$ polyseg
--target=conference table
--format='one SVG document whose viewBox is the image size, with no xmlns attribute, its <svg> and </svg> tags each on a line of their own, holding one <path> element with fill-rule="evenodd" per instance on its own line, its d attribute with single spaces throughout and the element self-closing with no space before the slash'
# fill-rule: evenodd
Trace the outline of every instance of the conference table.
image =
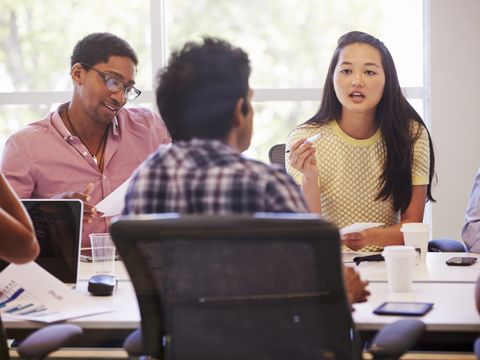
<svg viewBox="0 0 480 360">
<path fill-rule="evenodd" d="M 92 263 L 88 263 L 80 262 L 78 280 L 74 290 L 79 292 L 87 297 L 92 298 L 101 305 L 113 310 L 111 312 L 72 319 L 66 322 L 78 325 L 82 328 L 84 332 L 81 343 L 92 347 L 101 346 L 120 346 L 123 341 L 131 332 L 140 327 L 140 314 L 133 286 L 129 279 L 128 274 L 121 261 L 116 261 L 115 268 L 115 274 L 118 279 L 118 284 L 113 296 L 97 296 L 93 297 L 88 291 L 88 280 L 94 272 Z M 4 318 L 2 321 L 9 338 L 22 339 L 36 329 L 45 326 L 45 323 Z"/>
<path fill-rule="evenodd" d="M 450 253 L 446 252 L 442 253 L 431 252 L 427 254 L 425 263 L 420 263 L 415 266 L 414 278 L 414 282 L 435 283 L 464 283 L 468 284 L 475 283 L 480 273 L 480 260 L 470 266 L 449 266 L 445 262 L 452 257 L 472 257 L 480 259 L 480 254 L 466 253 Z M 362 262 L 358 265 L 353 264 L 353 259 L 357 256 L 363 256 L 358 253 L 344 253 L 342 258 L 345 265 L 354 267 L 360 274 L 362 279 L 374 282 L 387 283 L 387 275 L 384 261 L 368 261 Z"/>
<path fill-rule="evenodd" d="M 480 273 L 480 260 L 472 266 L 464 267 L 447 266 L 444 261 L 454 256 L 467 256 L 480 257 L 480 255 L 465 253 L 428 253 L 426 263 L 416 265 L 412 290 L 407 293 L 389 293 L 384 262 L 363 262 L 357 266 L 351 260 L 359 254 L 343 254 L 344 265 L 352 266 L 358 270 L 362 278 L 370 282 L 369 287 L 371 294 L 367 302 L 354 305 L 353 319 L 362 339 L 367 340 L 381 327 L 400 318 L 396 316 L 382 316 L 373 314 L 373 310 L 385 301 L 410 301 L 434 303 L 433 309 L 424 316 L 419 317 L 427 326 L 427 332 L 421 340 L 425 343 L 432 343 L 443 347 L 447 344 L 472 344 L 474 339 L 480 334 L 480 317 L 475 309 L 474 296 L 475 281 Z M 111 308 L 112 312 L 73 319 L 68 322 L 81 326 L 84 331 L 84 342 L 93 346 L 110 341 L 120 343 L 127 335 L 140 326 L 140 315 L 134 290 L 122 262 L 116 261 L 116 274 L 119 279 L 118 287 L 113 296 L 95 297 L 95 301 Z M 22 338 L 35 329 L 43 326 L 44 324 L 27 321 L 5 319 L 4 324 L 9 338 Z M 92 263 L 81 263 L 78 283 L 75 290 L 90 297 L 87 290 L 88 279 L 93 273 Z"/>
<path fill-rule="evenodd" d="M 352 262 L 354 257 L 360 254 L 343 254 L 344 264 L 355 268 L 363 279 L 369 281 L 369 288 L 371 295 L 367 302 L 354 305 L 353 319 L 362 339 L 366 340 L 371 339 L 375 332 L 383 326 L 401 318 L 397 316 L 374 315 L 373 310 L 386 301 L 428 302 L 434 304 L 432 310 L 425 315 L 417 318 L 426 323 L 427 331 L 420 341 L 430 348 L 461 348 L 472 349 L 473 342 L 480 334 L 480 316 L 476 310 L 474 297 L 475 283 L 480 273 L 480 260 L 470 266 L 448 266 L 445 262 L 450 258 L 456 256 L 463 256 L 480 258 L 480 254 L 462 253 L 427 253 L 426 263 L 420 263 L 415 266 L 412 290 L 406 293 L 393 293 L 389 291 L 385 262 L 381 261 L 375 261 L 361 262 L 358 266 Z"/>
</svg>

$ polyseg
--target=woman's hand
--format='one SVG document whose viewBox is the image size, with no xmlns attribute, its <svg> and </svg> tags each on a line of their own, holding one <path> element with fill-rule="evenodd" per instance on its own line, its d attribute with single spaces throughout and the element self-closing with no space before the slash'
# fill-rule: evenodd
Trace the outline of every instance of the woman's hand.
<svg viewBox="0 0 480 360">
<path fill-rule="evenodd" d="M 320 193 L 320 188 L 318 182 L 319 171 L 318 170 L 316 159 L 315 149 L 310 142 L 305 139 L 300 139 L 291 146 L 289 157 L 290 164 L 293 168 L 302 173 L 303 177 L 301 186 L 310 211 L 312 212 L 321 214 Z"/>
<path fill-rule="evenodd" d="M 344 245 L 351 249 L 356 251 L 361 249 L 365 246 L 369 244 L 367 240 L 369 239 L 366 235 L 366 231 L 361 231 L 359 232 L 354 232 L 346 234 L 343 235 L 341 239 L 342 243 L 342 245 Z"/>
<path fill-rule="evenodd" d="M 292 145 L 290 150 L 289 157 L 290 163 L 292 167 L 302 173 L 306 181 L 314 180 L 316 183 L 318 176 L 318 170 L 315 153 L 315 149 L 310 142 L 306 141 L 306 139 L 300 139 Z"/>
</svg>

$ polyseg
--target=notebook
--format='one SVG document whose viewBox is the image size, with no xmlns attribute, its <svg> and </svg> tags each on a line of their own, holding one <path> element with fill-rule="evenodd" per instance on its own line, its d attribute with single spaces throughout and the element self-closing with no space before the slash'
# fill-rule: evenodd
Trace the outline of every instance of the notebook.
<svg viewBox="0 0 480 360">
<path fill-rule="evenodd" d="M 40 245 L 40 253 L 36 261 L 41 266 L 64 283 L 74 285 L 77 283 L 82 228 L 83 204 L 80 200 L 74 199 L 24 199 L 22 202 L 26 208 L 32 220 L 35 230 L 36 235 Z M 1 271 L 9 264 L 0 260 L 0 269 Z"/>
</svg>

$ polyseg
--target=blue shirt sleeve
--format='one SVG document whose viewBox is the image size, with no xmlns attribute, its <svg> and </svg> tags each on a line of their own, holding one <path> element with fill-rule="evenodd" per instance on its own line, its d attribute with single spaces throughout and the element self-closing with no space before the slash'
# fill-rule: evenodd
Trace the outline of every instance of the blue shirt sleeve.
<svg viewBox="0 0 480 360">
<path fill-rule="evenodd" d="M 465 223 L 462 230 L 462 237 L 469 250 L 476 253 L 480 253 L 480 169 L 476 175 L 469 201 L 468 207 L 465 216 Z"/>
</svg>

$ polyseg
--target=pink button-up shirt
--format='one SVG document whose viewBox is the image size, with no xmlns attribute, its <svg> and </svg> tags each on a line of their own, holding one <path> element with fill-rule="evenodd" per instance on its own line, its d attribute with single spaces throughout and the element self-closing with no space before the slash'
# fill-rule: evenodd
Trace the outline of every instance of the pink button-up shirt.
<svg viewBox="0 0 480 360">
<path fill-rule="evenodd" d="M 2 163 L 2 170 L 20 198 L 51 198 L 68 191 L 83 191 L 89 182 L 94 184 L 90 204 L 95 205 L 130 177 L 135 169 L 161 144 L 170 143 L 170 138 L 166 128 L 160 117 L 148 109 L 134 108 L 122 108 L 118 113 L 108 134 L 104 156 L 104 169 L 102 173 L 87 149 L 77 136 L 72 136 L 63 123 L 58 111 L 52 112 L 43 120 L 33 123 L 11 136 L 4 147 Z M 107 232 L 110 218 L 96 218 L 90 223 L 83 223 L 82 247 L 90 247 L 89 234 L 95 232 Z M 58 109 L 63 109 L 64 104 Z"/>
</svg>

